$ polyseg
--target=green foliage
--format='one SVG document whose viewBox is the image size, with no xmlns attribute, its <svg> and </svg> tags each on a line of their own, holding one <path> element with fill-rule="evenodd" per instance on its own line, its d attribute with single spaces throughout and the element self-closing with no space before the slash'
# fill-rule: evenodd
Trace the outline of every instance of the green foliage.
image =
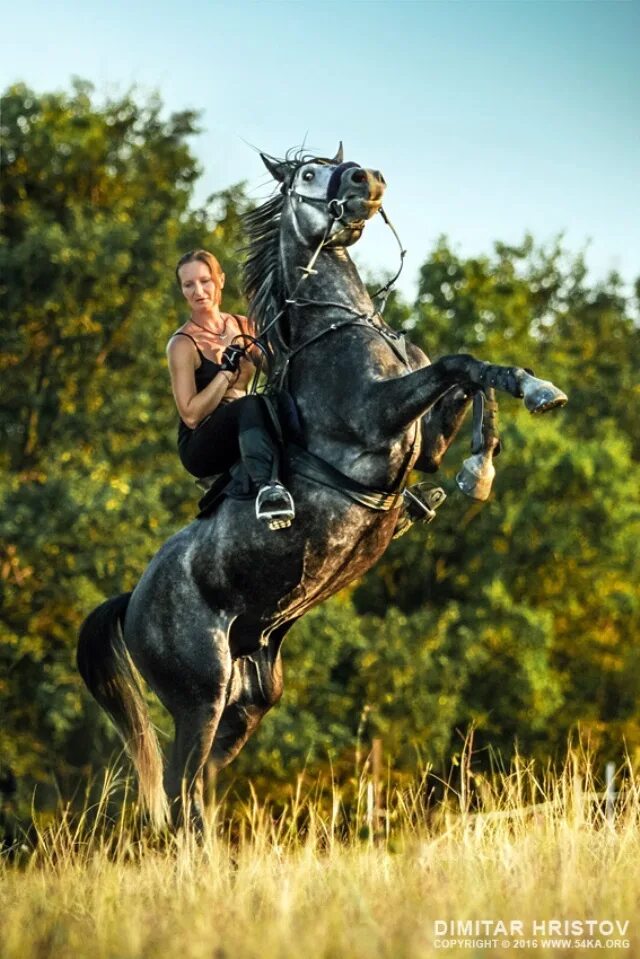
<svg viewBox="0 0 640 959">
<path fill-rule="evenodd" d="M 412 336 L 434 357 L 461 350 L 494 361 L 530 366 L 565 389 L 571 399 L 566 409 L 535 420 L 508 398 L 500 396 L 503 452 L 496 462 L 497 474 L 492 499 L 485 507 L 471 504 L 455 491 L 453 477 L 467 451 L 468 431 L 450 450 L 443 473 L 451 496 L 428 535 L 420 528 L 394 544 L 354 597 L 358 612 L 384 616 L 394 606 L 410 616 L 429 608 L 443 617 L 459 610 L 458 638 L 471 634 L 468 649 L 461 645 L 460 655 L 474 659 L 452 720 L 444 719 L 446 730 L 473 720 L 479 725 L 476 743 L 486 741 L 508 753 L 515 735 L 527 751 L 563 750 L 570 728 L 580 721 L 604 750 L 616 751 L 624 735 L 629 749 L 640 750 L 637 702 L 638 672 L 634 647 L 640 624 L 640 482 L 638 418 L 640 334 L 616 275 L 594 288 L 588 285 L 582 258 L 570 258 L 559 244 L 549 250 L 537 249 L 529 237 L 519 249 L 497 244 L 495 258 L 460 260 L 442 239 L 423 268 Z"/>
<path fill-rule="evenodd" d="M 497 245 L 495 258 L 460 260 L 442 239 L 422 268 L 419 298 L 407 324 L 407 306 L 393 297 L 387 317 L 395 326 L 411 326 L 411 337 L 435 357 L 460 350 L 500 362 L 530 365 L 568 391 L 570 403 L 564 410 L 534 419 L 509 397 L 500 397 L 503 452 L 496 462 L 497 476 L 491 501 L 483 506 L 468 501 L 456 489 L 453 478 L 469 448 L 468 428 L 448 454 L 442 478 L 450 497 L 431 528 L 417 527 L 393 545 L 361 584 L 308 615 L 293 631 L 285 646 L 287 695 L 240 757 L 232 773 L 274 777 L 273 755 L 285 756 L 284 770 L 306 758 L 312 767 L 329 755 L 336 769 L 355 770 L 358 726 L 365 740 L 381 734 L 396 771 L 413 767 L 418 757 L 446 768 L 448 757 L 460 749 L 461 735 L 473 723 L 480 763 L 487 747 L 509 757 L 516 743 L 525 754 L 562 756 L 571 730 L 579 723 L 603 756 L 617 756 L 623 744 L 640 759 L 640 726 L 637 704 L 640 679 L 635 640 L 640 632 L 640 466 L 638 462 L 638 383 L 640 335 L 615 275 L 596 288 L 589 287 L 581 257 L 572 259 L 560 246 L 539 250 L 528 237 L 520 249 Z"/>
<path fill-rule="evenodd" d="M 0 587 L 3 602 L 0 618 L 0 756 L 19 776 L 39 780 L 54 771 L 63 782 L 76 765 L 103 757 L 114 737 L 82 690 L 74 666 L 75 641 L 81 620 L 101 599 L 132 587 L 160 543 L 192 515 L 196 491 L 175 456 L 176 419 L 163 352 L 169 335 L 183 320 L 172 267 L 186 248 L 212 247 L 229 267 L 225 302 L 230 310 L 240 307 L 236 249 L 241 244 L 238 216 L 246 202 L 239 186 L 214 197 L 204 210 L 191 210 L 192 187 L 199 173 L 188 142 L 197 131 L 195 114 L 188 111 L 165 118 L 158 99 L 141 102 L 131 94 L 98 106 L 88 84 L 77 82 L 71 94 L 38 95 L 21 85 L 10 88 L 3 97 L 2 121 L 4 200 L 0 260 L 3 279 L 1 449 Z"/>
<path fill-rule="evenodd" d="M 432 357 L 463 350 L 494 361 L 531 366 L 567 391 L 571 404 L 564 410 L 533 420 L 516 402 L 501 397 L 503 446 L 493 498 L 482 508 L 455 492 L 453 477 L 468 449 L 468 429 L 451 450 L 442 477 L 450 498 L 431 528 L 417 527 L 391 547 L 367 578 L 300 621 L 285 643 L 286 695 L 228 772 L 225 781 L 251 776 L 266 791 L 307 765 L 313 771 L 329 762 L 340 779 L 361 769 L 372 735 L 381 735 L 396 772 L 410 771 L 420 759 L 447 765 L 469 723 L 476 724 L 476 746 L 543 754 L 562 753 L 569 730 L 580 721 L 609 756 L 624 738 L 632 751 L 640 751 L 640 667 L 634 644 L 640 626 L 639 393 L 640 333 L 618 276 L 593 287 L 580 256 L 570 257 L 559 242 L 541 250 L 528 236 L 519 248 L 496 244 L 494 254 L 465 260 L 442 239 L 422 266 L 418 299 L 412 306 L 393 293 L 386 308 L 389 322 L 407 328 Z M 0 761 L 14 769 L 27 798 L 32 783 L 57 781 L 64 794 L 117 746 L 109 725 L 83 692 L 73 664 L 77 630 L 86 613 L 105 597 L 132 587 L 160 543 L 192 515 L 196 494 L 174 451 L 175 414 L 164 359 L 165 342 L 181 318 L 172 265 L 186 248 L 212 247 L 226 268 L 225 307 L 240 311 L 240 215 L 249 202 L 241 185 L 217 193 L 203 209 L 193 209 L 192 189 L 199 171 L 189 146 L 198 118 L 190 111 L 166 117 L 157 98 L 142 102 L 134 93 L 98 104 L 89 85 L 76 81 L 72 92 L 40 95 L 20 85 L 5 91 L 2 114 L 4 205 L 0 253 L 3 297 L 0 514 Z"/>
</svg>

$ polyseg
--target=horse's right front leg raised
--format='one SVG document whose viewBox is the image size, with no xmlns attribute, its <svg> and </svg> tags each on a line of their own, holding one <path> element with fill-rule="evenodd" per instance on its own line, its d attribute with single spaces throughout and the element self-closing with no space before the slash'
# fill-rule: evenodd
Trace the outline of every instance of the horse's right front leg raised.
<svg viewBox="0 0 640 959">
<path fill-rule="evenodd" d="M 420 444 L 420 453 L 413 467 L 417 472 L 434 473 L 439 469 L 446 453 L 459 431 L 472 400 L 471 396 L 463 388 L 455 387 L 446 392 L 437 402 L 420 420 L 421 439 Z"/>
</svg>

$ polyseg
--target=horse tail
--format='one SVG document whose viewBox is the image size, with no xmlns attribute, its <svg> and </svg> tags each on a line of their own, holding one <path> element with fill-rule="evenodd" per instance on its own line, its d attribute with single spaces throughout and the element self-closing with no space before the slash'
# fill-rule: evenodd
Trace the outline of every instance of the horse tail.
<svg viewBox="0 0 640 959">
<path fill-rule="evenodd" d="M 150 721 L 137 671 L 124 642 L 123 624 L 131 593 L 125 593 L 104 602 L 89 615 L 81 627 L 77 650 L 77 665 L 84 682 L 95 699 L 111 718 L 130 755 L 138 775 L 141 798 L 155 826 L 159 828 L 167 821 L 166 799 L 163 784 L 163 760 L 157 737 Z"/>
</svg>

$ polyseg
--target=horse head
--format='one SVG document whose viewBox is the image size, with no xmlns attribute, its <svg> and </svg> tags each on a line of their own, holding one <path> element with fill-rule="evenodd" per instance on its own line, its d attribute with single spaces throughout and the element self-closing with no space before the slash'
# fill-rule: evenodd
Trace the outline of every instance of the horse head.
<svg viewBox="0 0 640 959">
<path fill-rule="evenodd" d="M 365 168 L 354 162 L 344 162 L 341 143 L 337 155 L 331 159 L 300 154 L 281 160 L 261 153 L 265 166 L 276 180 L 282 184 L 281 191 L 285 198 L 283 215 L 292 219 L 292 224 L 299 239 L 310 247 L 325 239 L 324 246 L 350 246 L 360 238 L 366 222 L 380 210 L 386 183 L 380 171 Z"/>
</svg>

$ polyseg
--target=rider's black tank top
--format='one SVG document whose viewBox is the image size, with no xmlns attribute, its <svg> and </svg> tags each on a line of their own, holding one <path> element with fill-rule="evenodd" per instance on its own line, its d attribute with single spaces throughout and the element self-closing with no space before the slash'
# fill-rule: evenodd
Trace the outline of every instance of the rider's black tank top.
<svg viewBox="0 0 640 959">
<path fill-rule="evenodd" d="M 188 337 L 194 344 L 197 350 L 201 360 L 201 365 L 195 369 L 195 379 L 196 391 L 199 393 L 210 383 L 222 368 L 221 364 L 219 364 L 209 359 L 203 354 L 194 338 L 189 334 L 178 330 L 173 336 L 180 335 Z M 186 439 L 192 431 L 180 418 L 178 432 L 178 445 Z"/>
</svg>

